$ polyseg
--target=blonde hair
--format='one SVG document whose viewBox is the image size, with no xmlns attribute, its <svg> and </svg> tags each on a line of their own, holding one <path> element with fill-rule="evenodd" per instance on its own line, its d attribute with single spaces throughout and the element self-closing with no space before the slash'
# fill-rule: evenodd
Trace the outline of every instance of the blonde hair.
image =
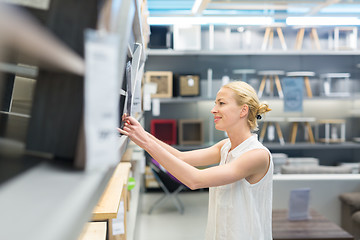
<svg viewBox="0 0 360 240">
<path fill-rule="evenodd" d="M 245 82 L 241 81 L 233 81 L 223 86 L 223 88 L 227 88 L 232 90 L 235 94 L 235 99 L 238 105 L 241 106 L 245 104 L 249 107 L 248 114 L 248 123 L 252 131 L 258 131 L 258 126 L 257 119 L 262 117 L 260 116 L 267 112 L 271 111 L 268 104 L 264 102 L 260 102 L 260 101 L 254 88 Z"/>
</svg>

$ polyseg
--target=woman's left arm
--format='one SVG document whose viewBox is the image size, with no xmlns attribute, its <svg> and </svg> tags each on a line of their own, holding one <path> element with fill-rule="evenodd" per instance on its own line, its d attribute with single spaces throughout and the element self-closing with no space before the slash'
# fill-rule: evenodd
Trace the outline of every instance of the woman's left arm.
<svg viewBox="0 0 360 240">
<path fill-rule="evenodd" d="M 157 144 L 155 140 L 151 138 L 139 123 L 133 117 L 126 117 L 126 122 L 124 128 L 118 131 L 127 136 L 135 143 L 146 151 L 166 169 L 180 181 L 191 189 L 196 189 L 215 186 L 218 186 L 231 183 L 250 176 L 257 173 L 263 169 L 267 164 L 269 156 L 265 150 L 255 150 L 247 152 L 237 159 L 228 164 L 208 168 L 202 170 L 198 169 L 179 159 L 164 149 L 161 145 Z"/>
</svg>

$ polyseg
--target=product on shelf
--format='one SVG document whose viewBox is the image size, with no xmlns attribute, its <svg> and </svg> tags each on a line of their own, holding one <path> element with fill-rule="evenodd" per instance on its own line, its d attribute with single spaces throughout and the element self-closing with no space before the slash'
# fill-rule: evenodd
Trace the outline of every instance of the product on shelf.
<svg viewBox="0 0 360 240">
<path fill-rule="evenodd" d="M 152 121 L 151 119 L 150 133 L 157 138 L 166 143 L 172 145 L 176 144 L 177 138 L 177 130 L 176 132 L 177 127 L 177 123 L 175 119 L 153 119 Z"/>
<path fill-rule="evenodd" d="M 323 119 L 318 121 L 319 127 L 318 125 L 318 130 L 324 133 L 320 136 L 319 134 L 319 140 L 320 142 L 331 143 L 336 143 L 345 142 L 345 135 L 346 121 L 343 119 Z"/>
<path fill-rule="evenodd" d="M 280 80 L 279 75 L 284 75 L 285 73 L 284 71 L 280 70 L 266 70 L 262 71 L 258 71 L 258 75 L 262 76 L 262 78 L 258 93 L 258 97 L 261 98 L 263 94 L 264 90 L 272 96 L 274 95 L 273 87 L 274 81 L 280 98 L 282 98 L 284 97 L 282 89 Z M 265 89 L 267 81 L 269 81 L 270 87 L 269 87 Z"/>
<path fill-rule="evenodd" d="M 286 73 L 286 76 L 291 77 L 302 77 L 304 81 L 306 90 L 307 91 L 307 95 L 310 99 L 313 96 L 310 84 L 309 77 L 313 77 L 315 76 L 315 72 L 307 71 L 291 71 Z"/>
<path fill-rule="evenodd" d="M 311 122 L 315 122 L 316 120 L 316 118 L 310 117 L 293 117 L 291 118 L 287 118 L 288 122 L 292 123 L 290 137 L 290 142 L 293 144 L 295 144 L 299 124 L 303 124 L 305 125 L 304 132 L 305 136 L 309 137 L 308 138 L 308 141 L 313 144 L 315 143 L 315 141 L 311 125 Z"/>
<path fill-rule="evenodd" d="M 146 82 L 150 82 L 158 84 L 157 85 L 157 89 L 156 93 L 151 95 L 152 98 L 171 98 L 173 95 L 173 73 L 170 71 L 147 71 L 145 74 L 145 78 Z"/>
<path fill-rule="evenodd" d="M 193 119 L 183 119 L 179 120 L 179 144 L 182 145 L 190 145 L 188 144 L 197 145 L 202 145 L 204 141 L 203 132 L 203 120 Z"/>
<path fill-rule="evenodd" d="M 198 75 L 191 74 L 187 75 L 178 75 L 174 78 L 175 82 L 174 87 L 174 96 L 199 96 L 200 94 L 200 76 Z"/>
</svg>

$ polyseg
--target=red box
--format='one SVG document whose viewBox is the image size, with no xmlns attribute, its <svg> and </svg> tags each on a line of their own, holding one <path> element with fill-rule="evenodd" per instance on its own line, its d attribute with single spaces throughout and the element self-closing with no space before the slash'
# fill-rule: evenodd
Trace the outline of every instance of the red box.
<svg viewBox="0 0 360 240">
<path fill-rule="evenodd" d="M 152 121 L 151 119 L 150 133 L 157 138 L 162 141 L 168 144 L 172 145 L 176 144 L 177 140 L 177 121 L 174 119 L 153 119 Z"/>
</svg>

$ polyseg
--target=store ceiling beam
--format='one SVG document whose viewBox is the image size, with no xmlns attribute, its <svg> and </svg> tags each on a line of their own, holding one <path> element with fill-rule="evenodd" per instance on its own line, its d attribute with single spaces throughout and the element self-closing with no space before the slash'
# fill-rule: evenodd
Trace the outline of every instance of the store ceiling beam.
<svg viewBox="0 0 360 240">
<path fill-rule="evenodd" d="M 305 15 L 308 16 L 312 16 L 316 14 L 326 7 L 328 7 L 334 4 L 341 2 L 341 0 L 327 0 L 329 1 L 324 2 L 326 3 L 320 4 L 312 8 L 311 11 L 310 11 Z"/>
<path fill-rule="evenodd" d="M 192 8 L 192 14 L 195 15 L 201 15 L 203 10 L 206 9 L 211 0 L 195 0 L 195 1 Z"/>
</svg>

